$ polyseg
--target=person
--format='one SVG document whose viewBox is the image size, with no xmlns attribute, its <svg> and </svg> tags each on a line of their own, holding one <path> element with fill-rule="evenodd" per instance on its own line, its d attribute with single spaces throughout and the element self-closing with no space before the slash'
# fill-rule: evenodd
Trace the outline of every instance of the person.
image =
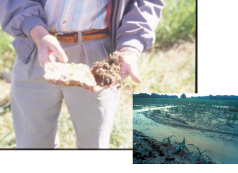
<svg viewBox="0 0 238 173">
<path fill-rule="evenodd" d="M 58 146 L 57 140 L 57 123 L 63 99 L 64 99 L 71 117 L 74 127 L 76 135 L 76 144 L 78 148 L 109 148 L 110 133 L 112 128 L 113 119 L 119 99 L 120 94 L 120 90 L 111 86 L 102 87 L 98 86 L 93 88 L 85 89 L 78 87 L 66 87 L 53 85 L 45 81 L 43 77 L 44 71 L 44 64 L 47 62 L 59 61 L 65 63 L 83 63 L 91 67 L 95 61 L 99 61 L 106 58 L 115 51 L 123 52 L 123 60 L 121 64 L 121 74 L 122 80 L 131 75 L 132 80 L 136 82 L 142 82 L 137 71 L 137 60 L 141 53 L 151 49 L 155 40 L 155 35 L 154 31 L 159 21 L 164 4 L 163 0 L 101 0 L 93 1 L 73 0 L 69 1 L 63 0 L 52 1 L 42 0 L 12 0 L 10 1 L 0 0 L 0 17 L 2 29 L 6 32 L 15 37 L 13 44 L 15 48 L 17 56 L 13 66 L 11 88 L 11 102 L 12 112 L 17 148 L 53 148 Z M 99 104 L 94 100 L 100 99 Z"/>
</svg>

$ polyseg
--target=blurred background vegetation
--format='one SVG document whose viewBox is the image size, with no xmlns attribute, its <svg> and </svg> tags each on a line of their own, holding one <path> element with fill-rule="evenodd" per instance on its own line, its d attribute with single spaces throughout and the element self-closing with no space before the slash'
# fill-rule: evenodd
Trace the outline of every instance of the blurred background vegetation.
<svg viewBox="0 0 238 173">
<path fill-rule="evenodd" d="M 182 43 L 185 41 L 190 41 L 194 42 L 195 40 L 196 28 L 196 0 L 165 0 L 165 5 L 166 5 L 163 11 L 162 18 L 159 25 L 156 30 L 156 37 L 157 41 L 156 42 L 155 47 L 161 47 L 170 46 L 176 43 Z"/>
<path fill-rule="evenodd" d="M 156 41 L 155 46 L 151 51 L 144 53 L 138 62 L 139 71 L 143 82 L 140 84 L 133 83 L 130 77 L 123 81 L 121 96 L 115 117 L 113 129 L 111 136 L 110 145 L 111 148 L 132 148 L 132 93 L 139 93 L 195 93 L 195 51 L 196 29 L 196 0 L 165 0 L 165 7 L 163 11 L 161 20 L 156 30 Z M 4 79 L 0 78 L 0 134 L 0 148 L 13 148 L 16 146 L 10 107 L 10 84 L 5 81 Z M 61 148 L 75 148 L 74 132 L 73 125 L 66 107 L 63 103 L 58 126 L 58 130 L 61 144 L 60 145 Z M 14 38 L 5 33 L 0 28 L 0 73 L 11 71 L 15 57 L 15 52 L 11 43 Z"/>
</svg>

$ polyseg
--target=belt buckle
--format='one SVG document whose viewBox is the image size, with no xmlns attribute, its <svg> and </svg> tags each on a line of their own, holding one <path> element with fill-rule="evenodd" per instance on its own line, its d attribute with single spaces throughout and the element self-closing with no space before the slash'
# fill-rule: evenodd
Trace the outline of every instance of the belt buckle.
<svg viewBox="0 0 238 173">
<path fill-rule="evenodd" d="M 73 43 L 81 43 L 82 41 L 82 32 L 76 32 L 73 34 L 77 34 L 77 36 L 74 35 L 74 41 L 75 39 L 78 41 Z M 68 35 L 66 34 L 61 33 L 63 32 L 58 32 L 54 34 L 55 38 L 58 40 L 57 36 L 59 35 L 63 36 L 64 35 Z"/>
<path fill-rule="evenodd" d="M 57 40 L 57 35 L 63 35 L 63 33 L 62 32 L 59 32 L 55 33 L 55 37 Z"/>
</svg>

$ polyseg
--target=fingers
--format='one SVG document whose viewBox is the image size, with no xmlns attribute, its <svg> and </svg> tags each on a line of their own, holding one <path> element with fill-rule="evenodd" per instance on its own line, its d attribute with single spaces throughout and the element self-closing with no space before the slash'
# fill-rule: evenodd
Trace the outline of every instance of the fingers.
<svg viewBox="0 0 238 173">
<path fill-rule="evenodd" d="M 55 56 L 59 58 L 60 61 L 64 63 L 68 62 L 68 58 L 65 53 L 64 51 L 58 42 L 56 42 L 56 43 L 51 45 L 50 48 Z"/>
<path fill-rule="evenodd" d="M 133 81 L 139 83 L 142 81 L 140 77 L 139 76 L 137 68 L 137 66 L 131 66 L 130 70 L 129 68 L 129 73 Z"/>
<path fill-rule="evenodd" d="M 44 68 L 46 62 L 51 62 L 54 58 L 53 59 L 51 51 L 47 51 L 43 49 L 40 47 L 39 48 L 38 55 L 39 59 L 39 63 L 42 68 Z"/>
<path fill-rule="evenodd" d="M 42 26 L 37 26 L 33 27 L 30 33 L 31 36 L 35 42 L 38 48 L 41 48 L 41 52 L 38 54 L 44 55 L 48 55 L 48 57 L 42 57 L 46 60 L 47 58 L 50 60 L 54 60 L 49 58 L 49 52 L 54 54 L 58 57 L 61 62 L 65 63 L 68 61 L 68 57 L 66 55 L 64 51 L 55 37 L 51 36 L 46 29 Z M 44 61 L 43 62 L 42 60 L 41 65 L 43 65 Z"/>
<path fill-rule="evenodd" d="M 130 75 L 133 81 L 139 83 L 142 81 L 140 77 L 139 76 L 138 69 L 137 71 L 137 66 L 135 65 L 126 65 L 126 66 L 125 68 L 121 67 L 121 77 L 122 81 Z"/>
<path fill-rule="evenodd" d="M 45 63 L 48 62 L 55 62 L 57 58 L 53 53 L 51 50 L 48 50 L 41 47 L 39 47 L 39 50 L 38 54 L 39 58 L 39 62 L 40 66 L 44 68 Z"/>
<path fill-rule="evenodd" d="M 50 54 L 49 58 L 51 62 L 55 62 L 57 58 L 54 54 Z"/>
<path fill-rule="evenodd" d="M 38 49 L 39 60 L 40 66 L 44 68 L 44 64 L 47 62 L 55 62 L 57 57 L 60 61 L 64 63 L 68 62 L 68 58 L 65 53 L 58 41 L 54 37 L 50 35 L 46 35 L 37 45 Z"/>
<path fill-rule="evenodd" d="M 46 61 L 39 61 L 40 66 L 43 68 L 44 68 Z"/>
<path fill-rule="evenodd" d="M 121 64 L 121 79 L 123 80 L 128 76 L 130 75 L 133 81 L 137 83 L 140 83 L 142 81 L 140 77 L 139 78 L 139 74 L 137 68 L 137 55 L 136 55 L 133 53 L 129 54 L 124 54 L 123 56 L 123 60 Z"/>
</svg>

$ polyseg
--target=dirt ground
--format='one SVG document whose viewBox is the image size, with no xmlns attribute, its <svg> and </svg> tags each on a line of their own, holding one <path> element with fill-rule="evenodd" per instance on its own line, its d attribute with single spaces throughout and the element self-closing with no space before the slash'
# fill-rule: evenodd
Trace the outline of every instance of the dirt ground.
<svg viewBox="0 0 238 173">
<path fill-rule="evenodd" d="M 134 130 L 133 131 L 133 163 L 136 164 L 205 164 L 207 163 L 212 164 L 212 162 L 207 162 L 201 159 L 202 160 L 197 160 L 196 156 L 193 153 L 183 149 L 183 153 L 179 152 L 174 152 L 175 148 L 177 147 L 171 144 L 166 144 L 158 141 L 147 136 L 141 132 Z"/>
</svg>

